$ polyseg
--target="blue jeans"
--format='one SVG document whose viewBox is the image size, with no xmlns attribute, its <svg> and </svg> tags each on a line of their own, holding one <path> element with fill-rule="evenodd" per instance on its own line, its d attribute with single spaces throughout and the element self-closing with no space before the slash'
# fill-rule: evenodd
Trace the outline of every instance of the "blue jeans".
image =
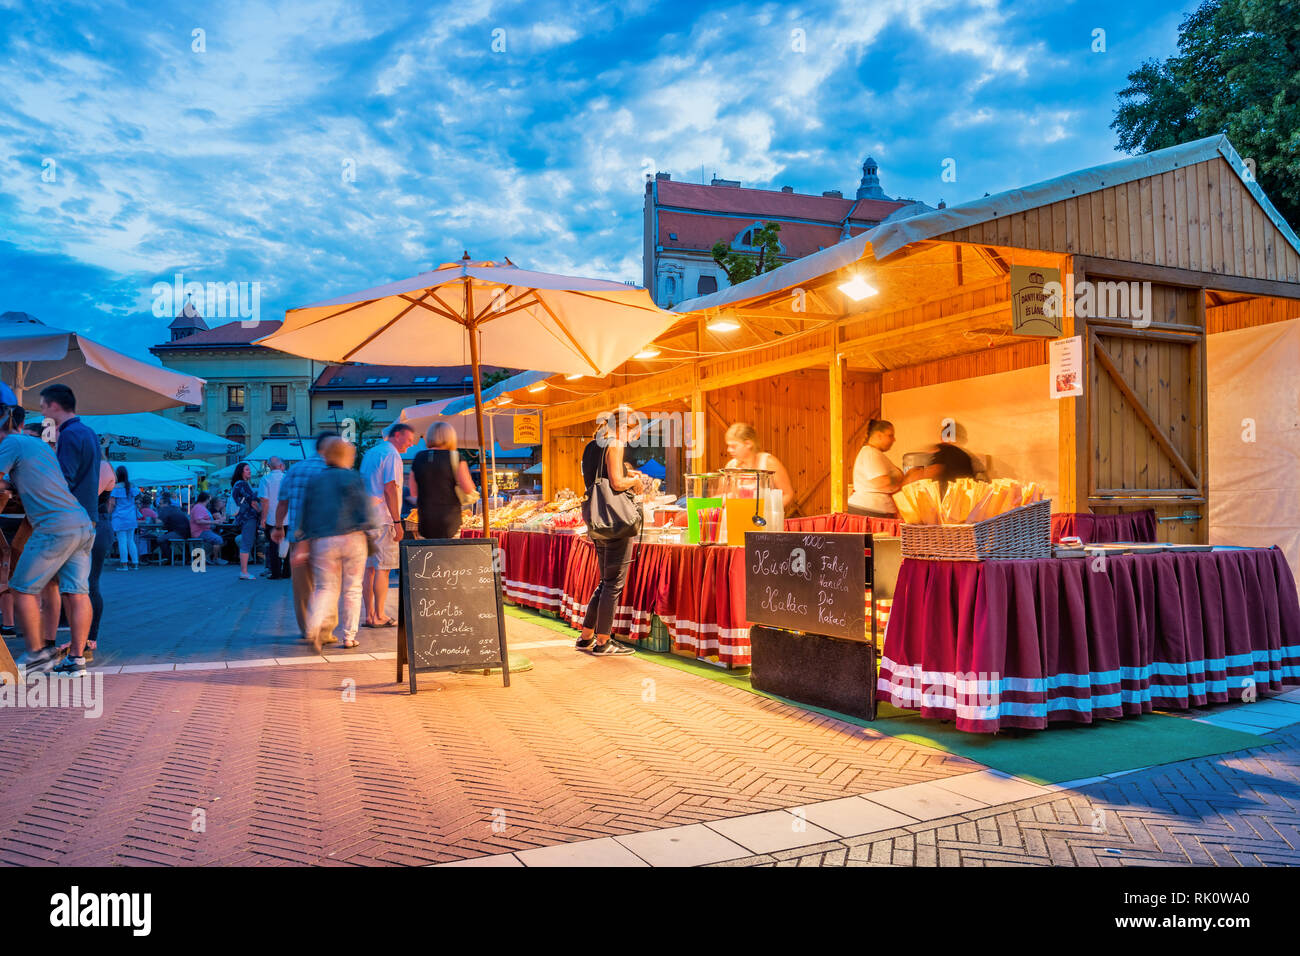
<svg viewBox="0 0 1300 956">
<path fill-rule="evenodd" d="M 24 548 L 10 582 L 13 592 L 38 595 L 48 582 L 57 576 L 60 590 L 64 594 L 88 594 L 95 528 L 87 520 L 84 526 L 55 531 L 33 531 Z"/>
</svg>

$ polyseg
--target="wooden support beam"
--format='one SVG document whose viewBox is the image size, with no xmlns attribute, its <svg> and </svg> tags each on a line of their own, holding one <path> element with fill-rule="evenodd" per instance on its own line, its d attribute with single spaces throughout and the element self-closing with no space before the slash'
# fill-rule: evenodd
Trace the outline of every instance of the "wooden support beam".
<svg viewBox="0 0 1300 956">
<path fill-rule="evenodd" d="M 843 426 L 844 386 L 845 361 L 832 344 L 830 352 L 829 373 L 830 460 L 831 512 L 843 512 L 846 507 L 844 460 L 845 451 Z"/>
<path fill-rule="evenodd" d="M 1090 454 L 1090 443 L 1087 439 L 1087 427 L 1086 408 L 1093 399 L 1094 390 L 1087 372 L 1088 364 L 1085 348 L 1084 368 L 1080 370 L 1085 392 L 1083 398 L 1071 397 L 1058 399 L 1058 489 L 1055 507 L 1058 512 L 1075 513 L 1084 510 L 1088 489 L 1079 485 L 1087 479 L 1081 477 L 1080 465 L 1084 463 L 1084 456 Z M 1064 287 L 1063 300 L 1062 336 L 1066 338 L 1086 333 L 1085 321 L 1074 316 L 1071 274 L 1072 264 L 1068 255 L 1063 259 L 1060 269 Z"/>
<path fill-rule="evenodd" d="M 553 444 L 555 440 L 554 431 L 547 427 L 544 418 L 542 437 L 542 497 L 544 501 L 553 501 L 554 493 L 553 469 L 552 465 L 555 456 Z"/>
</svg>

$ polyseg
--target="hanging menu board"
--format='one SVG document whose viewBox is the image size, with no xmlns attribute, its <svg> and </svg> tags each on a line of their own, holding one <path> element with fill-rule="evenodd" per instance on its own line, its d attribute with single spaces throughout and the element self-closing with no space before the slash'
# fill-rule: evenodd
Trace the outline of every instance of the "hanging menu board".
<svg viewBox="0 0 1300 956">
<path fill-rule="evenodd" d="M 747 532 L 745 536 L 746 616 L 750 623 L 860 641 L 864 640 L 867 626 L 863 591 L 870 586 L 868 553 L 872 537 L 861 533 Z"/>
<path fill-rule="evenodd" d="M 403 662 L 410 665 L 410 692 L 416 693 L 416 673 L 430 671 L 501 667 L 504 685 L 509 687 L 498 543 L 489 539 L 404 540 L 401 544 L 401 578 L 398 635 L 398 682 L 402 680 Z"/>
</svg>

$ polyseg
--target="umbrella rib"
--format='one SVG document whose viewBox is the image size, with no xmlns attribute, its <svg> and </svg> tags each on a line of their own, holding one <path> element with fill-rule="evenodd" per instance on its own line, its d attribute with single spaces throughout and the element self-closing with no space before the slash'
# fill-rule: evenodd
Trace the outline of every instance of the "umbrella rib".
<svg viewBox="0 0 1300 956">
<path fill-rule="evenodd" d="M 601 370 L 577 341 L 564 323 L 546 303 L 539 297 L 535 296 L 537 303 L 551 318 L 568 339 L 570 344 L 589 365 L 595 374 L 600 374 Z"/>
<path fill-rule="evenodd" d="M 617 304 L 622 308 L 630 308 L 657 313 L 663 313 L 667 311 L 653 305 L 648 306 L 632 303 L 622 303 Z M 566 294 L 588 298 L 608 304 L 611 304 L 611 300 L 585 292 L 574 290 L 564 290 Z M 666 313 L 675 315 L 680 313 Z"/>
<path fill-rule="evenodd" d="M 377 299 L 371 299 L 351 304 L 337 312 L 314 319 L 289 331 L 294 332 L 300 331 L 309 328 L 314 325 L 345 314 L 352 311 L 381 300 Z M 280 330 L 275 331 L 269 335 L 276 335 Z"/>
<path fill-rule="evenodd" d="M 498 310 L 492 305 L 485 306 L 483 310 L 475 316 L 475 325 L 481 324 L 485 321 L 489 321 L 494 317 L 500 317 L 506 314 L 516 311 L 515 304 L 525 299 L 531 294 L 536 298 L 534 289 L 525 289 L 517 296 Z M 484 320 L 489 311 L 495 312 L 494 316 Z M 508 285 L 501 288 L 506 289 L 513 287 Z"/>
<path fill-rule="evenodd" d="M 397 322 L 421 303 L 413 302 L 378 329 L 368 336 L 358 345 L 344 354 L 342 361 L 351 361 L 353 356 L 380 335 L 387 331 Z"/>
<path fill-rule="evenodd" d="M 404 293 L 399 296 L 428 310 L 463 325 L 463 317 L 454 312 L 451 307 L 441 300 L 432 289 L 428 289 L 420 299 L 414 299 Z M 432 297 L 443 309 L 436 309 L 423 300 Z"/>
</svg>

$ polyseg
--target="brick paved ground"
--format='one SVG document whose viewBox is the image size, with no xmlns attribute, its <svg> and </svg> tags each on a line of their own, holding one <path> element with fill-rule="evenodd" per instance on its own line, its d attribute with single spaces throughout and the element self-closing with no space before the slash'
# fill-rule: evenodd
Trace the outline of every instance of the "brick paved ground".
<svg viewBox="0 0 1300 956">
<path fill-rule="evenodd" d="M 1300 866 L 1300 726 L 1264 738 L 1258 749 L 1170 764 L 1057 793 L 857 837 L 768 854 L 759 854 L 716 864 L 722 866 L 1110 866 Z"/>
<path fill-rule="evenodd" d="M 429 863 L 726 817 L 943 777 L 978 765 L 636 659 L 597 659 L 562 646 L 529 649 L 536 669 L 515 676 L 510 689 L 482 676 L 421 676 L 422 691 L 412 699 L 394 681 L 391 660 L 107 676 L 105 715 L 93 721 L 70 709 L 0 711 L 0 862 L 23 864 L 278 863 Z M 512 619 L 512 641 L 551 641 L 555 632 Z M 206 813 L 206 833 L 191 831 L 195 809 Z M 355 681 L 355 700 L 344 700 L 344 682 Z"/>
<path fill-rule="evenodd" d="M 704 862 L 725 859 L 755 865 L 956 864 L 1297 863 L 1297 728 L 1261 738 L 1261 749 L 1180 764 L 1002 806 L 1007 788 L 950 818 L 910 823 L 893 830 L 755 855 L 721 833 L 754 847 L 746 827 L 800 807 L 862 793 L 884 801 L 892 789 L 934 780 L 954 789 L 971 786 L 980 765 L 635 658 L 604 660 L 573 652 L 561 635 L 523 620 L 508 619 L 508 637 L 537 665 L 503 690 L 497 677 L 424 675 L 414 699 L 393 682 L 394 672 L 392 631 L 362 631 L 362 650 L 314 656 L 295 640 L 287 582 L 237 582 L 234 568 L 213 568 L 205 575 L 167 568 L 105 575 L 109 607 L 99 664 L 107 668 L 105 714 L 93 721 L 70 709 L 0 709 L 0 864 L 419 864 L 471 859 L 542 863 L 535 848 L 555 845 L 655 859 L 646 831 L 670 829 Z M 220 661 L 249 664 L 274 658 L 280 665 L 115 674 L 120 665 Z M 1093 831 L 1099 804 L 1108 830 Z"/>
</svg>

